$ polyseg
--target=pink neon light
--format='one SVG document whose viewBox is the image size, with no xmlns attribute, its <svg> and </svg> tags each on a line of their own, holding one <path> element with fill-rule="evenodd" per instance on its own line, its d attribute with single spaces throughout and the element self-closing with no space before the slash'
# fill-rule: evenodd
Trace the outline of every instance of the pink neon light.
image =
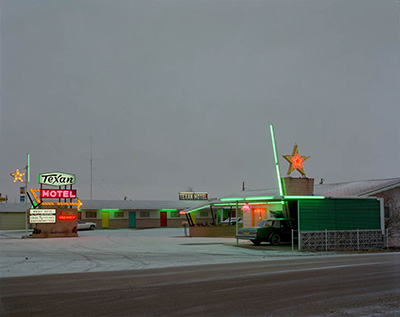
<svg viewBox="0 0 400 317">
<path fill-rule="evenodd" d="M 76 199 L 76 190 L 69 190 L 51 189 L 41 189 L 40 192 L 40 198 L 45 198 L 64 199 Z"/>
</svg>

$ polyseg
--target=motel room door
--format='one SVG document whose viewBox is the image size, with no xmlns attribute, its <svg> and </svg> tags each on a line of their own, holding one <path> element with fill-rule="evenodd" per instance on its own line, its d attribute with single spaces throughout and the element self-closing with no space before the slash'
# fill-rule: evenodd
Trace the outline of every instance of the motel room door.
<svg viewBox="0 0 400 317">
<path fill-rule="evenodd" d="M 167 212 L 160 212 L 160 226 L 163 227 L 167 227 Z"/>
<path fill-rule="evenodd" d="M 109 212 L 102 212 L 102 228 L 109 228 Z"/>
<path fill-rule="evenodd" d="M 129 214 L 129 228 L 136 228 L 136 211 L 130 211 Z"/>
</svg>

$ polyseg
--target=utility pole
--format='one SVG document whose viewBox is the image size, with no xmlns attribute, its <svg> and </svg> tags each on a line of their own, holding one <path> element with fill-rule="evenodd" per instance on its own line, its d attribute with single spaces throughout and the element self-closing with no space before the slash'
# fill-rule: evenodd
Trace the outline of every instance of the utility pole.
<svg viewBox="0 0 400 317">
<path fill-rule="evenodd" d="M 90 133 L 90 200 L 92 200 L 92 170 L 93 166 L 92 149 L 92 136 Z"/>
<path fill-rule="evenodd" d="M 28 236 L 28 185 L 30 181 L 30 156 L 28 152 L 27 155 L 27 163 L 26 167 L 25 184 L 25 197 L 26 213 L 25 230 L 25 235 Z"/>
</svg>

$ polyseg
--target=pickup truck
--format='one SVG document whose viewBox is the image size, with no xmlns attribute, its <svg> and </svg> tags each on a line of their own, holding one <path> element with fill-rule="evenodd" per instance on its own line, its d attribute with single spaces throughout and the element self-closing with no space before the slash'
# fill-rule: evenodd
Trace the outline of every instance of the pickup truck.
<svg viewBox="0 0 400 317">
<path fill-rule="evenodd" d="M 236 237 L 238 239 L 246 239 L 251 241 L 255 245 L 259 245 L 263 242 L 271 242 L 269 243 L 276 246 L 283 242 L 291 242 L 292 229 L 297 230 L 297 226 L 294 219 L 280 218 L 272 218 L 270 219 L 261 220 L 255 227 L 250 227 L 240 228 Z"/>
</svg>

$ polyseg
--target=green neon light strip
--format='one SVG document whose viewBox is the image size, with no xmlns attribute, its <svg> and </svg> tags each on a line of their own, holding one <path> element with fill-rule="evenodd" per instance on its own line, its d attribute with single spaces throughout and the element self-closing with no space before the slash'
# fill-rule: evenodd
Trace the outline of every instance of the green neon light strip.
<svg viewBox="0 0 400 317">
<path fill-rule="evenodd" d="M 170 211 L 177 211 L 177 209 L 160 209 L 159 211 L 163 212 Z"/>
<path fill-rule="evenodd" d="M 252 197 L 246 197 L 245 199 L 246 201 L 259 200 L 270 200 L 274 199 L 274 196 L 256 196 Z"/>
<path fill-rule="evenodd" d="M 100 209 L 100 211 L 118 211 L 121 209 Z"/>
<path fill-rule="evenodd" d="M 236 206 L 236 203 L 219 203 L 217 204 L 213 204 L 213 206 Z M 239 205 L 243 205 L 243 203 L 239 203 Z"/>
<path fill-rule="evenodd" d="M 187 212 L 187 213 L 191 213 L 194 212 L 207 208 L 209 208 L 209 205 L 201 207 L 188 211 Z"/>
<path fill-rule="evenodd" d="M 274 131 L 273 125 L 271 123 L 270 126 L 271 138 L 273 147 L 275 163 L 277 177 L 279 189 L 280 196 L 282 196 L 284 195 L 282 186 L 282 182 L 280 172 L 279 166 L 278 157 L 276 146 Z"/>
<path fill-rule="evenodd" d="M 220 201 L 242 201 L 246 199 L 243 197 L 229 197 L 227 198 L 221 198 Z"/>
<path fill-rule="evenodd" d="M 325 199 L 325 196 L 283 196 L 284 199 Z"/>
<path fill-rule="evenodd" d="M 27 183 L 31 182 L 30 181 L 30 155 L 31 154 L 27 153 L 27 171 L 26 169 L 27 177 Z"/>
</svg>

